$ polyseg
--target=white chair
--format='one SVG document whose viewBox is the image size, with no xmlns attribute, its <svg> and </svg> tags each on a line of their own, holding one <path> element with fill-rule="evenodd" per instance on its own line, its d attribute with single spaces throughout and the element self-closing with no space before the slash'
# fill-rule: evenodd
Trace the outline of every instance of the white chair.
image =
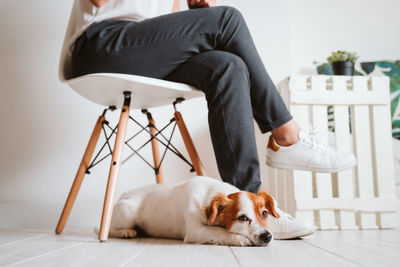
<svg viewBox="0 0 400 267">
<path fill-rule="evenodd" d="M 131 120 L 138 123 L 135 119 L 129 116 L 130 109 L 141 109 L 147 116 L 149 122 L 148 126 L 141 126 L 143 130 L 149 131 L 150 139 L 147 143 L 151 142 L 157 183 L 162 183 L 163 179 L 161 166 L 162 160 L 159 153 L 158 144 L 161 143 L 192 166 L 192 170 L 196 171 L 197 175 L 206 175 L 202 164 L 182 117 L 181 113 L 176 110 L 176 104 L 184 100 L 203 96 L 202 92 L 188 85 L 156 79 L 134 75 L 107 73 L 95 73 L 67 80 L 69 69 L 69 65 L 66 47 L 65 41 L 60 62 L 60 80 L 66 83 L 79 94 L 89 100 L 107 107 L 98 118 L 84 154 L 61 215 L 55 233 L 60 234 L 63 230 L 85 175 L 93 165 L 92 158 L 95 149 L 101 132 L 105 126 L 113 130 L 112 134 L 116 133 L 114 148 L 111 153 L 111 161 L 99 235 L 99 241 L 106 241 L 108 236 L 118 176 L 121 164 L 121 157 L 126 138 L 127 121 Z M 175 122 L 179 129 L 192 163 L 184 158 L 169 141 L 165 144 L 157 137 L 163 133 L 156 128 L 154 120 L 146 109 L 173 103 L 175 110 L 173 118 L 170 123 Z M 112 129 L 105 118 L 106 111 L 121 108 L 118 126 Z M 111 150 L 111 146 L 108 142 L 110 135 L 106 138 L 106 142 Z M 70 29 L 71 23 L 67 32 L 67 35 Z"/>
</svg>

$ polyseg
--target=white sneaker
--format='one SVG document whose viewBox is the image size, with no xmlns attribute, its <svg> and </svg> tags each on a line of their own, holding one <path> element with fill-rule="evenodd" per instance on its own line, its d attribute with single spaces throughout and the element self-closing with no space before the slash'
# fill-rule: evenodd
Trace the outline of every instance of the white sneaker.
<svg viewBox="0 0 400 267">
<path fill-rule="evenodd" d="M 278 240 L 281 239 L 291 239 L 298 238 L 310 235 L 314 233 L 315 227 L 308 223 L 294 218 L 285 212 L 276 207 L 275 208 L 280 217 L 275 219 L 272 215 L 268 217 L 268 223 L 269 229 L 273 234 L 273 238 Z"/>
<path fill-rule="evenodd" d="M 321 142 L 314 133 L 308 135 L 303 131 L 299 131 L 299 141 L 293 145 L 287 146 L 279 146 L 271 135 L 267 147 L 267 157 L 266 164 L 272 167 L 286 169 L 294 169 L 318 172 L 338 172 L 355 166 L 356 162 L 355 156 L 351 153 L 341 153 Z"/>
</svg>

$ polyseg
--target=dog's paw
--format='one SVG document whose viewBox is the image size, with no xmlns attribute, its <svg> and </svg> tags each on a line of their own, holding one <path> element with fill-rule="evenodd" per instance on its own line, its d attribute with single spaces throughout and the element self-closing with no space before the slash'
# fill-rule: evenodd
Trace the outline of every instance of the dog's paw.
<svg viewBox="0 0 400 267">
<path fill-rule="evenodd" d="M 254 244 L 252 240 L 251 240 L 247 237 L 243 235 L 237 234 L 233 234 L 231 237 L 231 244 L 228 245 L 239 246 L 243 246 L 241 247 L 248 246 L 253 246 Z"/>
<path fill-rule="evenodd" d="M 233 234 L 229 233 L 229 234 L 223 236 L 217 237 L 216 236 L 208 238 L 201 240 L 196 240 L 185 237 L 184 242 L 185 243 L 200 243 L 210 245 L 232 246 L 253 246 L 254 244 L 250 239 L 243 235 L 237 234 Z"/>
<path fill-rule="evenodd" d="M 115 230 L 111 230 L 109 236 L 110 234 L 110 238 L 111 237 L 123 238 L 128 239 L 134 238 L 138 235 L 137 234 L 136 230 L 132 229 L 113 229 Z"/>
</svg>

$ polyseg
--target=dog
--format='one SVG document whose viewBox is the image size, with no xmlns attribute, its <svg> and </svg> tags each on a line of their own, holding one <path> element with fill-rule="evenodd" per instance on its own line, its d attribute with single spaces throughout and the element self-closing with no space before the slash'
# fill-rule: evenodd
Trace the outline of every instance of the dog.
<svg viewBox="0 0 400 267">
<path fill-rule="evenodd" d="M 147 236 L 160 238 L 181 239 L 186 243 L 194 243 L 239 246 L 265 246 L 273 239 L 272 233 L 268 230 L 268 216 L 280 217 L 275 209 L 274 199 L 263 189 L 258 194 L 242 191 L 231 185 L 209 177 L 197 176 L 186 181 L 175 184 L 155 184 L 149 185 L 129 191 L 123 194 L 114 206 L 109 235 L 110 237 L 125 238 L 135 238 L 143 230 Z"/>
</svg>

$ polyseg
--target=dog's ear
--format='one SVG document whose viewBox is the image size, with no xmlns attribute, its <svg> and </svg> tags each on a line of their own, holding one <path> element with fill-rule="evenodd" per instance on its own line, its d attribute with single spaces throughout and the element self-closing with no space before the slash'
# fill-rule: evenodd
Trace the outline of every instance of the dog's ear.
<svg viewBox="0 0 400 267">
<path fill-rule="evenodd" d="M 205 214 L 207 218 L 208 222 L 208 225 L 214 225 L 216 221 L 217 217 L 223 210 L 229 201 L 229 199 L 225 194 L 221 193 L 217 193 L 213 198 L 210 203 L 210 205 L 205 208 Z"/>
<path fill-rule="evenodd" d="M 258 195 L 264 199 L 266 210 L 267 208 L 268 213 L 272 215 L 273 217 L 278 218 L 279 218 L 279 214 L 277 213 L 275 209 L 275 205 L 273 197 L 267 193 L 268 192 L 264 190 L 260 190 L 258 194 Z"/>
</svg>

